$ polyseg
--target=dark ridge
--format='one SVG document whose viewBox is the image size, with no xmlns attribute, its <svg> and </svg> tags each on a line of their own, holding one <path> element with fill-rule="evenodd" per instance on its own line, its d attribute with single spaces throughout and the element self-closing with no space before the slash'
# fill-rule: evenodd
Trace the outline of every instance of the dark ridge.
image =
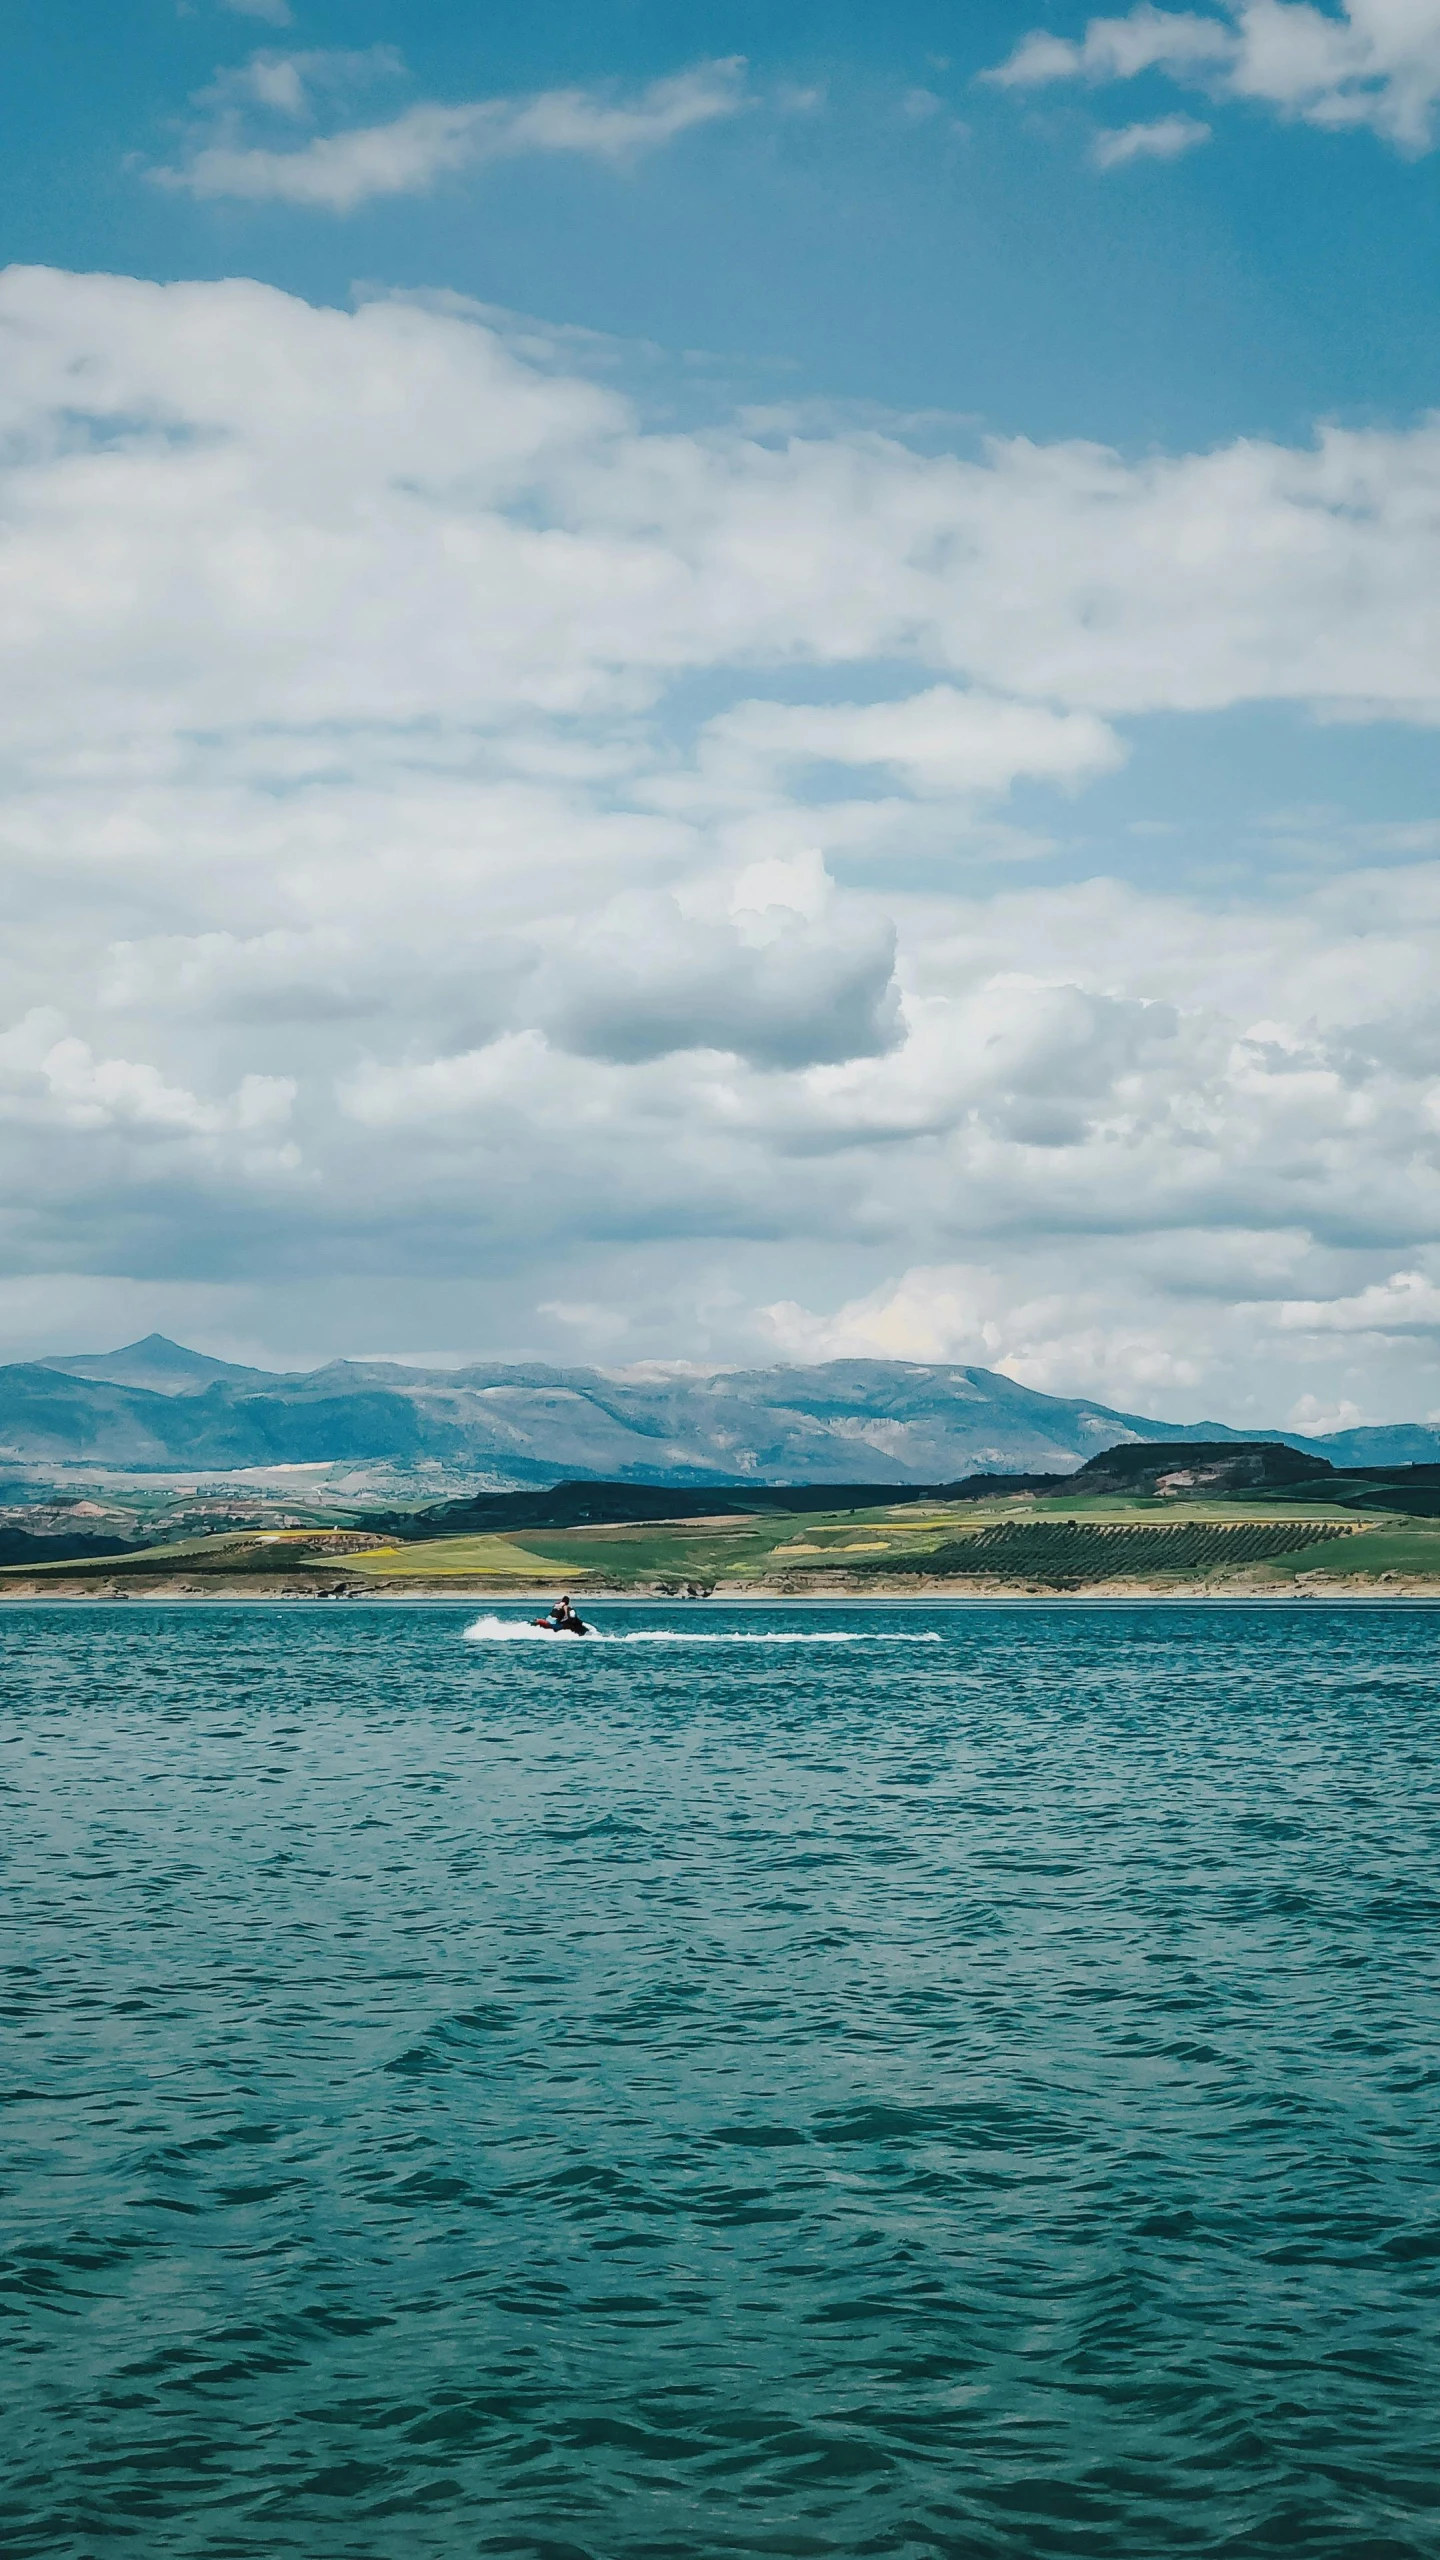
<svg viewBox="0 0 1440 2560">
<path fill-rule="evenodd" d="M 841 1511 L 932 1500 L 953 1492 L 953 1488 L 876 1484 L 780 1486 L 743 1482 L 717 1484 L 712 1478 L 701 1484 L 569 1479 L 544 1489 L 501 1492 L 432 1506 L 415 1513 L 367 1513 L 367 1524 L 416 1539 L 496 1530 L 655 1522 L 742 1512 Z"/>
<path fill-rule="evenodd" d="M 1372 1484 L 1400 1486 L 1409 1489 L 1429 1487 L 1440 1489 L 1440 1464 L 1415 1463 L 1406 1465 L 1335 1469 L 1336 1475 L 1346 1480 L 1358 1479 Z"/>
<path fill-rule="evenodd" d="M 922 1485 L 868 1482 L 776 1485 L 747 1481 L 661 1484 L 632 1481 L 569 1479 L 539 1491 L 521 1490 L 487 1494 L 428 1507 L 417 1512 L 366 1512 L 367 1524 L 414 1540 L 511 1529 L 656 1522 L 747 1513 L 837 1512 L 970 1499 L 1009 1493 L 1053 1491 L 1073 1480 L 1068 1474 L 1014 1475 L 985 1474 L 946 1483 Z"/>
<path fill-rule="evenodd" d="M 127 1556 L 141 1551 L 137 1542 L 113 1537 L 58 1533 L 53 1535 L 34 1534 L 8 1526 L 0 1526 L 0 1568 L 14 1568 Z"/>
<path fill-rule="evenodd" d="M 1134 1495 L 1152 1491 L 1168 1475 L 1189 1476 L 1195 1491 L 1309 1497 L 1360 1509 L 1395 1513 L 1414 1518 L 1440 1518 L 1440 1465 L 1430 1463 L 1338 1469 L 1323 1459 L 1277 1442 L 1122 1445 L 1090 1459 L 1068 1481 L 1083 1491 L 1115 1491 Z"/>
<path fill-rule="evenodd" d="M 1200 1492 L 1258 1490 L 1296 1486 L 1302 1482 L 1333 1481 L 1335 1471 L 1327 1460 L 1299 1451 L 1280 1441 L 1155 1442 L 1118 1445 L 1087 1460 L 1070 1480 L 1079 1491 L 1152 1491 L 1168 1475 L 1189 1479 L 1182 1489 Z"/>
</svg>

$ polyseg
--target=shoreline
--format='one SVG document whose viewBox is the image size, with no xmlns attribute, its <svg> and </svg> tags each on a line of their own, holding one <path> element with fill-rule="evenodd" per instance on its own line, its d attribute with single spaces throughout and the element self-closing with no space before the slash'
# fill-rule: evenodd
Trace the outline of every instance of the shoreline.
<svg viewBox="0 0 1440 2560">
<path fill-rule="evenodd" d="M 1440 1582 L 1396 1582 L 1385 1587 L 1338 1583 L 1330 1589 L 1317 1581 L 1300 1587 L 1184 1590 L 1139 1584 L 1126 1589 L 1056 1590 L 998 1586 L 981 1591 L 938 1585 L 926 1590 L 790 1592 L 748 1590 L 695 1600 L 653 1591 L 577 1595 L 581 1602 L 599 1610 L 663 1609 L 703 1615 L 714 1608 L 812 1610 L 868 1608 L 941 1610 L 1066 1608 L 1185 1607 L 1267 1608 L 1323 1605 L 1440 1607 Z M 19 1608 L 174 1607 L 313 1607 L 317 1604 L 394 1608 L 447 1606 L 467 1609 L 549 1605 L 554 1589 L 407 1589 L 292 1585 L 260 1589 L 240 1583 L 213 1589 L 36 1588 L 0 1586 L 0 1604 Z"/>
</svg>

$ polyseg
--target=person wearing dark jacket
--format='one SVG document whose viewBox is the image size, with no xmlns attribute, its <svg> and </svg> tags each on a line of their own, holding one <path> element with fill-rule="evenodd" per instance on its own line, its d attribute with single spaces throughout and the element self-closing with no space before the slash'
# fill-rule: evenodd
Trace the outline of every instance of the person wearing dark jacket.
<svg viewBox="0 0 1440 2560">
<path fill-rule="evenodd" d="M 536 1626 L 554 1632 L 581 1636 L 592 1631 L 573 1609 L 569 1595 L 563 1595 L 547 1615 L 532 1622 Z"/>
</svg>

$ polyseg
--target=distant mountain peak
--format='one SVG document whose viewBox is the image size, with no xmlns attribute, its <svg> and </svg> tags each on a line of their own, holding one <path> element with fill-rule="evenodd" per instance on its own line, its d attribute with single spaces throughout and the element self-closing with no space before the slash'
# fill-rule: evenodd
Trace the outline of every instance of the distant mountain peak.
<svg viewBox="0 0 1440 2560">
<path fill-rule="evenodd" d="M 214 1365 L 208 1356 L 180 1344 L 155 1330 L 144 1337 L 107 1355 L 97 1355 L 115 1360 L 148 1358 L 160 1366 L 170 1366 L 191 1374 L 197 1367 Z"/>
<path fill-rule="evenodd" d="M 133 1387 L 170 1395 L 198 1393 L 217 1383 L 246 1383 L 252 1386 L 279 1385 L 284 1381 L 276 1374 L 221 1360 L 186 1347 L 156 1331 L 109 1353 L 52 1355 L 33 1365 L 97 1383 Z"/>
</svg>

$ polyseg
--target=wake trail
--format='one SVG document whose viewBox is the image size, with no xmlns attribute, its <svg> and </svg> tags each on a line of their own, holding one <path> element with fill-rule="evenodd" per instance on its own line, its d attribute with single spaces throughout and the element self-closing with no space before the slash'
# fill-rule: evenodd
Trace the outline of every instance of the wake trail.
<svg viewBox="0 0 1440 2560">
<path fill-rule="evenodd" d="M 701 1646 L 731 1645 L 771 1647 L 829 1645 L 904 1645 L 941 1643 L 941 1636 L 935 1631 L 908 1633 L 833 1630 L 791 1631 L 643 1629 L 609 1632 L 594 1627 L 586 1637 L 578 1638 L 520 1621 L 482 1616 L 463 1629 L 465 1640 L 475 1642 L 535 1642 L 548 1645 L 660 1645 Z"/>
</svg>

